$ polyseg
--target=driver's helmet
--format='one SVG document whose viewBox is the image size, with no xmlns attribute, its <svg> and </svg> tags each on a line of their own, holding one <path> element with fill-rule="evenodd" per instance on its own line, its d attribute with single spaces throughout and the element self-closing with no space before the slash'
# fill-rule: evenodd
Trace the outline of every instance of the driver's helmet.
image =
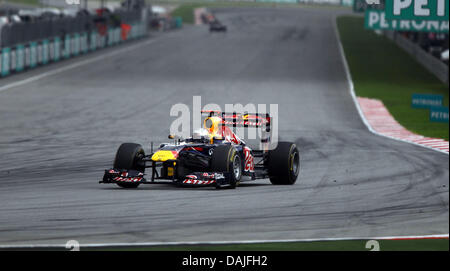
<svg viewBox="0 0 450 271">
<path fill-rule="evenodd" d="M 206 129 L 210 137 L 213 138 L 219 139 L 222 138 L 221 134 L 222 118 L 216 116 L 212 116 L 204 119 L 203 128 Z"/>
</svg>

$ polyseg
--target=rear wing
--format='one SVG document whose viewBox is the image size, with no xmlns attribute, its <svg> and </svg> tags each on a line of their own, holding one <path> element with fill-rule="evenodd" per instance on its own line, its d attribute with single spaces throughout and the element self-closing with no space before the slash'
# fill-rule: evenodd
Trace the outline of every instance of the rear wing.
<svg viewBox="0 0 450 271">
<path fill-rule="evenodd" d="M 244 128 L 250 127 L 265 128 L 266 133 L 271 131 L 271 127 L 272 121 L 270 114 L 266 113 L 263 114 L 259 113 L 248 113 L 246 112 L 242 114 L 241 113 L 231 112 L 232 113 L 210 110 L 202 110 L 200 114 L 210 117 L 216 116 L 222 118 L 222 125 L 226 126 L 239 127 L 246 127 Z"/>
</svg>

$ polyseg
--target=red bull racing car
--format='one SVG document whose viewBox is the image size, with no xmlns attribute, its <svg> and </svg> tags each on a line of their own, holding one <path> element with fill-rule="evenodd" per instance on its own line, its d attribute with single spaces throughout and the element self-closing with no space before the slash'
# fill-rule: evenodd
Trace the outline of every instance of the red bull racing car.
<svg viewBox="0 0 450 271">
<path fill-rule="evenodd" d="M 186 139 L 169 136 L 175 142 L 162 144 L 157 150 L 146 155 L 141 145 L 133 143 L 123 143 L 116 152 L 113 168 L 106 170 L 100 183 L 112 183 L 124 188 L 136 188 L 141 184 L 171 183 L 183 186 L 210 186 L 218 188 L 235 188 L 240 182 L 261 179 L 269 178 L 272 184 L 281 185 L 291 185 L 295 183 L 299 172 L 299 165 L 300 159 L 299 152 L 295 144 L 290 142 L 278 142 L 276 148 L 270 150 L 271 138 L 271 118 L 269 114 L 247 114 L 228 113 L 213 111 L 201 111 L 208 116 L 203 120 L 203 128 L 195 132 L 190 138 Z M 261 140 L 263 150 L 252 150 L 229 127 L 252 127 L 261 128 L 262 135 Z"/>
</svg>

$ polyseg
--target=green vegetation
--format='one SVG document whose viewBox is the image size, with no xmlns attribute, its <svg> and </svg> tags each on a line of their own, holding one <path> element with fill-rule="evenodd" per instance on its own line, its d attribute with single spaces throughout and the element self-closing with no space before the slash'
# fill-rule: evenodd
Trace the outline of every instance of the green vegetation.
<svg viewBox="0 0 450 271">
<path fill-rule="evenodd" d="M 192 4 L 185 4 L 181 5 L 175 9 L 172 13 L 172 16 L 177 17 L 181 17 L 184 23 L 194 23 L 194 9 L 204 6 L 204 4 L 194 3 L 190 3 Z"/>
<path fill-rule="evenodd" d="M 361 17 L 344 16 L 338 18 L 337 22 L 341 38 L 354 83 L 356 96 L 380 99 L 399 123 L 409 130 L 425 136 L 449 140 L 449 123 L 439 123 L 429 122 L 429 109 L 415 109 L 411 107 L 411 97 L 413 93 L 432 94 L 440 94 L 444 96 L 444 103 L 447 107 L 449 103 L 449 88 L 430 73 L 410 55 L 388 39 L 369 30 L 364 29 L 364 23 Z"/>
<path fill-rule="evenodd" d="M 348 241 L 329 241 L 307 242 L 270 243 L 256 244 L 241 244 L 219 245 L 202 245 L 168 246 L 134 247 L 100 248 L 100 250 L 120 250 L 167 251 L 366 251 L 371 250 L 366 248 L 366 244 L 367 240 L 350 240 Z M 449 251 L 449 239 L 423 239 L 421 240 L 379 240 L 380 251 Z"/>
<path fill-rule="evenodd" d="M 7 1 L 3 1 L 7 3 L 21 4 L 33 6 L 41 6 L 40 2 L 38 1 L 40 0 L 5 0 Z M 0 3 L 2 3 L 1 0 Z"/>
</svg>

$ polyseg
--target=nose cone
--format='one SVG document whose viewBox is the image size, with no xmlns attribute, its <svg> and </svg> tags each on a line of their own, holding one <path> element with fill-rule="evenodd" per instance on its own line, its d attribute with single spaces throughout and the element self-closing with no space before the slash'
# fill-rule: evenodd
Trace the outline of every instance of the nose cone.
<svg viewBox="0 0 450 271">
<path fill-rule="evenodd" d="M 161 151 L 158 151 L 152 155 L 151 160 L 157 162 L 164 162 L 170 160 L 176 160 L 178 156 L 178 153 L 175 151 L 163 150 L 159 150 Z"/>
</svg>

